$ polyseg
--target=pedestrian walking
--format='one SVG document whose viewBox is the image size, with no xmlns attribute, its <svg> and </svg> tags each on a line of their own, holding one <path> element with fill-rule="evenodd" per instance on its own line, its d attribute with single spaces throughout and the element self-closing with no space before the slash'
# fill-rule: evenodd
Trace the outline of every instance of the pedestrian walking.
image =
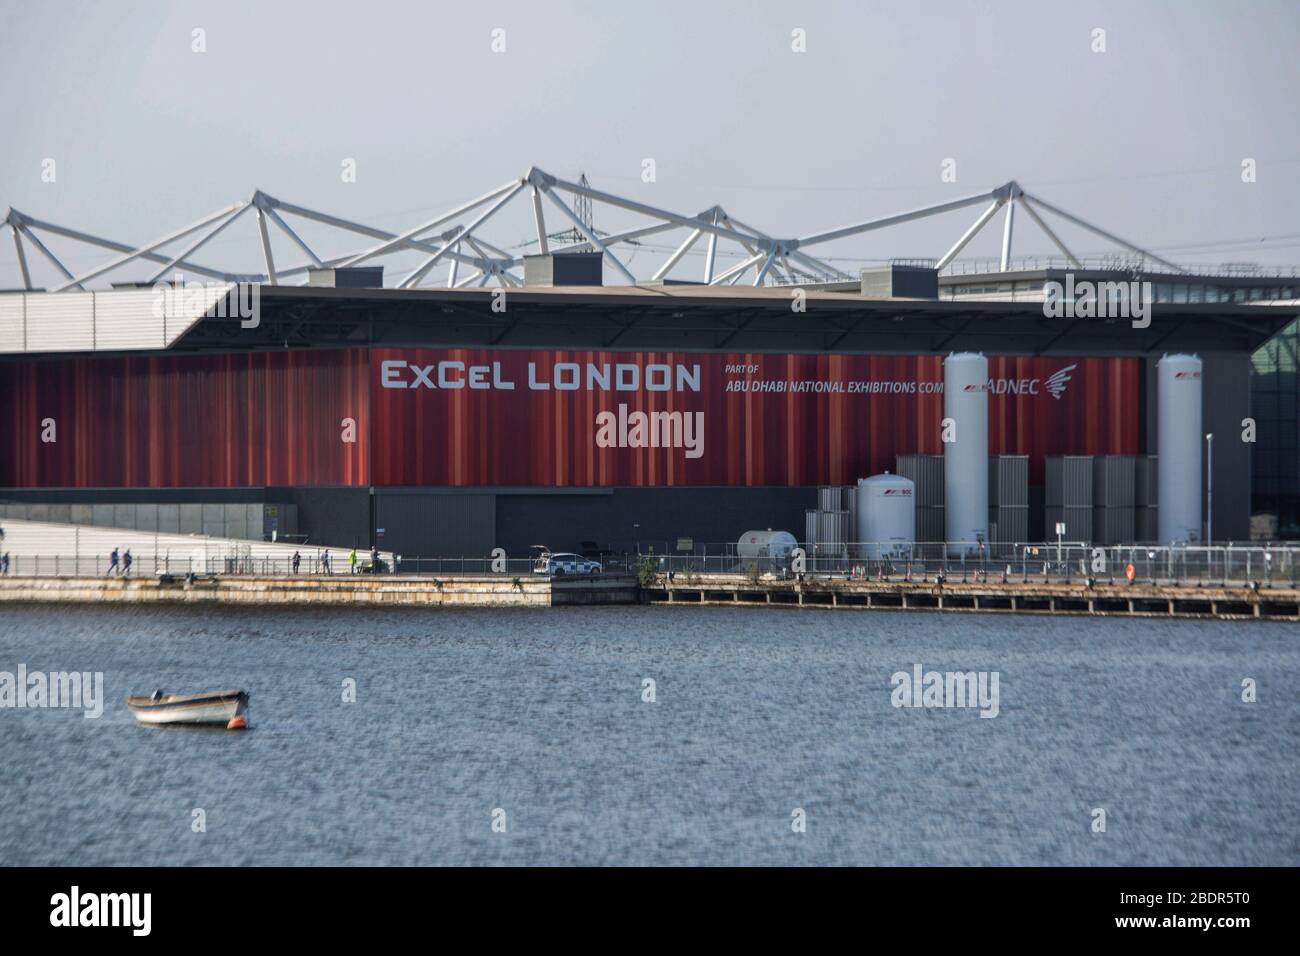
<svg viewBox="0 0 1300 956">
<path fill-rule="evenodd" d="M 330 555 L 328 550 L 325 550 L 321 558 L 321 564 L 323 572 L 327 574 L 331 574 L 330 567 Z"/>
<path fill-rule="evenodd" d="M 349 563 L 349 568 L 350 574 L 356 574 L 357 554 L 356 548 L 354 546 L 350 551 L 348 559 Z"/>
<path fill-rule="evenodd" d="M 296 576 L 299 572 L 301 557 L 298 551 L 296 549 L 292 556 L 292 573 Z"/>
<path fill-rule="evenodd" d="M 107 576 L 112 576 L 118 573 L 119 565 L 119 552 L 117 548 L 114 548 L 110 554 L 110 563 Z"/>
<path fill-rule="evenodd" d="M 123 576 L 129 576 L 129 575 L 133 560 L 129 547 L 125 551 L 122 559 L 123 563 Z"/>
</svg>

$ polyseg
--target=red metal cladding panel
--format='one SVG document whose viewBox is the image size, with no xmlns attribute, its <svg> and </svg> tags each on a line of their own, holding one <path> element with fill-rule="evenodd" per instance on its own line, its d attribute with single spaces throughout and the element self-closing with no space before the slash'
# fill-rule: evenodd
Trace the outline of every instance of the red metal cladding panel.
<svg viewBox="0 0 1300 956">
<path fill-rule="evenodd" d="M 183 356 L 96 357 L 0 363 L 0 422 L 5 426 L 0 441 L 0 487 L 235 487 L 277 485 L 368 485 L 368 357 L 365 349 Z M 349 436 L 345 418 L 357 423 Z"/>
<path fill-rule="evenodd" d="M 374 485 L 544 485 L 548 486 L 803 485 L 842 483 L 893 468 L 896 453 L 941 453 L 942 359 L 936 356 L 780 355 L 401 349 L 376 349 L 371 355 Z M 1137 454 L 1140 360 L 1132 359 L 991 357 L 990 453 L 1031 455 L 1031 480 L 1042 481 L 1042 456 L 1056 454 Z"/>
</svg>

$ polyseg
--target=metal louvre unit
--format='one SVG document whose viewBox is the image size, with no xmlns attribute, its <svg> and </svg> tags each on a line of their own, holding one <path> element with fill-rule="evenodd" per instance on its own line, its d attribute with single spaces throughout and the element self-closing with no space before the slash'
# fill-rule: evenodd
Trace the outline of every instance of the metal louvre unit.
<svg viewBox="0 0 1300 956">
<path fill-rule="evenodd" d="M 1158 542 L 1158 509 L 1154 506 L 1150 507 L 1139 507 L 1135 509 L 1135 540 L 1142 542 Z"/>
<path fill-rule="evenodd" d="M 820 539 L 820 526 L 819 522 L 820 512 L 815 509 L 810 509 L 805 512 L 805 533 L 804 544 L 809 548 L 819 543 Z"/>
<path fill-rule="evenodd" d="M 990 459 L 989 466 L 990 479 L 989 494 L 990 505 L 998 509 L 1012 507 L 1029 507 L 1028 489 L 1029 460 L 1027 455 L 1001 455 Z"/>
<path fill-rule="evenodd" d="M 1093 505 L 1093 456 L 1048 456 L 1046 462 L 1045 504 L 1048 509 L 1082 507 L 1090 510 Z"/>
<path fill-rule="evenodd" d="M 1025 543 L 1029 536 L 1029 510 L 1027 506 L 1008 506 L 990 508 L 990 539 L 993 543 L 1004 544 Z"/>
<path fill-rule="evenodd" d="M 1093 534 L 1093 509 L 1085 506 L 1047 506 L 1046 511 L 1046 528 L 1048 540 L 1056 538 L 1055 527 L 1058 522 L 1065 523 L 1065 530 L 1062 539 L 1070 541 L 1091 541 Z"/>
<path fill-rule="evenodd" d="M 1098 507 L 1134 507 L 1136 502 L 1136 460 L 1134 456 L 1104 455 L 1093 458 L 1093 503 Z"/>
<path fill-rule="evenodd" d="M 842 486 L 825 486 L 818 489 L 818 496 L 819 510 L 823 512 L 836 512 L 844 509 L 843 499 L 844 495 L 844 490 Z"/>
<path fill-rule="evenodd" d="M 918 542 L 943 542 L 945 531 L 945 515 L 943 506 L 918 507 L 916 511 L 916 534 Z"/>
<path fill-rule="evenodd" d="M 1135 505 L 1139 507 L 1154 508 L 1158 506 L 1158 456 L 1154 455 L 1138 456 L 1135 460 Z"/>
<path fill-rule="evenodd" d="M 916 487 L 916 499 L 918 507 L 942 507 L 944 503 L 944 457 L 940 455 L 907 454 L 896 456 L 896 473 L 911 480 Z"/>
<path fill-rule="evenodd" d="M 1093 510 L 1093 530 L 1092 539 L 1094 543 L 1103 545 L 1126 544 L 1134 541 L 1136 525 L 1136 509 L 1131 506 L 1114 506 L 1110 507 L 1099 507 Z"/>
</svg>

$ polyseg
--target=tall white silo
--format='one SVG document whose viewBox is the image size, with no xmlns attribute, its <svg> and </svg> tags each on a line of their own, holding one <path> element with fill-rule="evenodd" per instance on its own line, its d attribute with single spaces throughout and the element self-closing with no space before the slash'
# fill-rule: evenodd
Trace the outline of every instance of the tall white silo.
<svg viewBox="0 0 1300 956">
<path fill-rule="evenodd" d="M 950 554 L 972 553 L 978 550 L 978 542 L 988 540 L 988 361 L 981 353 L 953 353 L 944 360 L 944 418 L 950 420 L 944 428 L 945 536 Z"/>
<path fill-rule="evenodd" d="M 1202 537 L 1202 361 L 1195 356 L 1178 354 L 1163 356 L 1157 364 L 1157 445 L 1159 465 L 1157 471 L 1158 500 L 1157 507 L 1159 541 L 1165 544 L 1173 542 L 1199 542 Z"/>
<path fill-rule="evenodd" d="M 907 557 L 916 538 L 915 483 L 900 475 L 885 473 L 859 480 L 857 488 L 857 540 L 861 545 L 859 557 L 871 560 L 878 560 L 884 557 L 897 558 Z"/>
</svg>

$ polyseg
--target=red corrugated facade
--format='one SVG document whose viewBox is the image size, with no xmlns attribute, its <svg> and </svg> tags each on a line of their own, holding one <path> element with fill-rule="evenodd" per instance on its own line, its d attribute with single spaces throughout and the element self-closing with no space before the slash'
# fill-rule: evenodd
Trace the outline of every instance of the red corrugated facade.
<svg viewBox="0 0 1300 956">
<path fill-rule="evenodd" d="M 578 486 L 805 485 L 844 483 L 894 467 L 895 454 L 941 452 L 942 359 L 934 356 L 770 355 L 416 349 L 412 348 L 66 359 L 0 363 L 1 487 L 226 487 L 280 485 Z M 1031 480 L 1041 480 L 1043 456 L 1057 454 L 1137 454 L 1141 363 L 1139 359 L 1010 358 L 990 358 L 990 452 L 1031 455 Z M 638 444 L 634 412 L 682 414 L 656 432 L 680 447 L 618 447 Z M 55 419 L 58 441 L 42 443 L 42 420 Z M 356 421 L 355 442 L 343 441 L 344 418 Z"/>
<path fill-rule="evenodd" d="M 0 363 L 0 422 L 4 428 L 0 485 L 14 487 L 228 487 L 282 485 L 366 485 L 369 436 L 367 355 L 363 349 L 181 356 L 97 357 Z M 342 441 L 344 418 L 355 419 L 355 442 Z M 54 419 L 54 442 L 41 441 L 46 419 Z"/>
</svg>

